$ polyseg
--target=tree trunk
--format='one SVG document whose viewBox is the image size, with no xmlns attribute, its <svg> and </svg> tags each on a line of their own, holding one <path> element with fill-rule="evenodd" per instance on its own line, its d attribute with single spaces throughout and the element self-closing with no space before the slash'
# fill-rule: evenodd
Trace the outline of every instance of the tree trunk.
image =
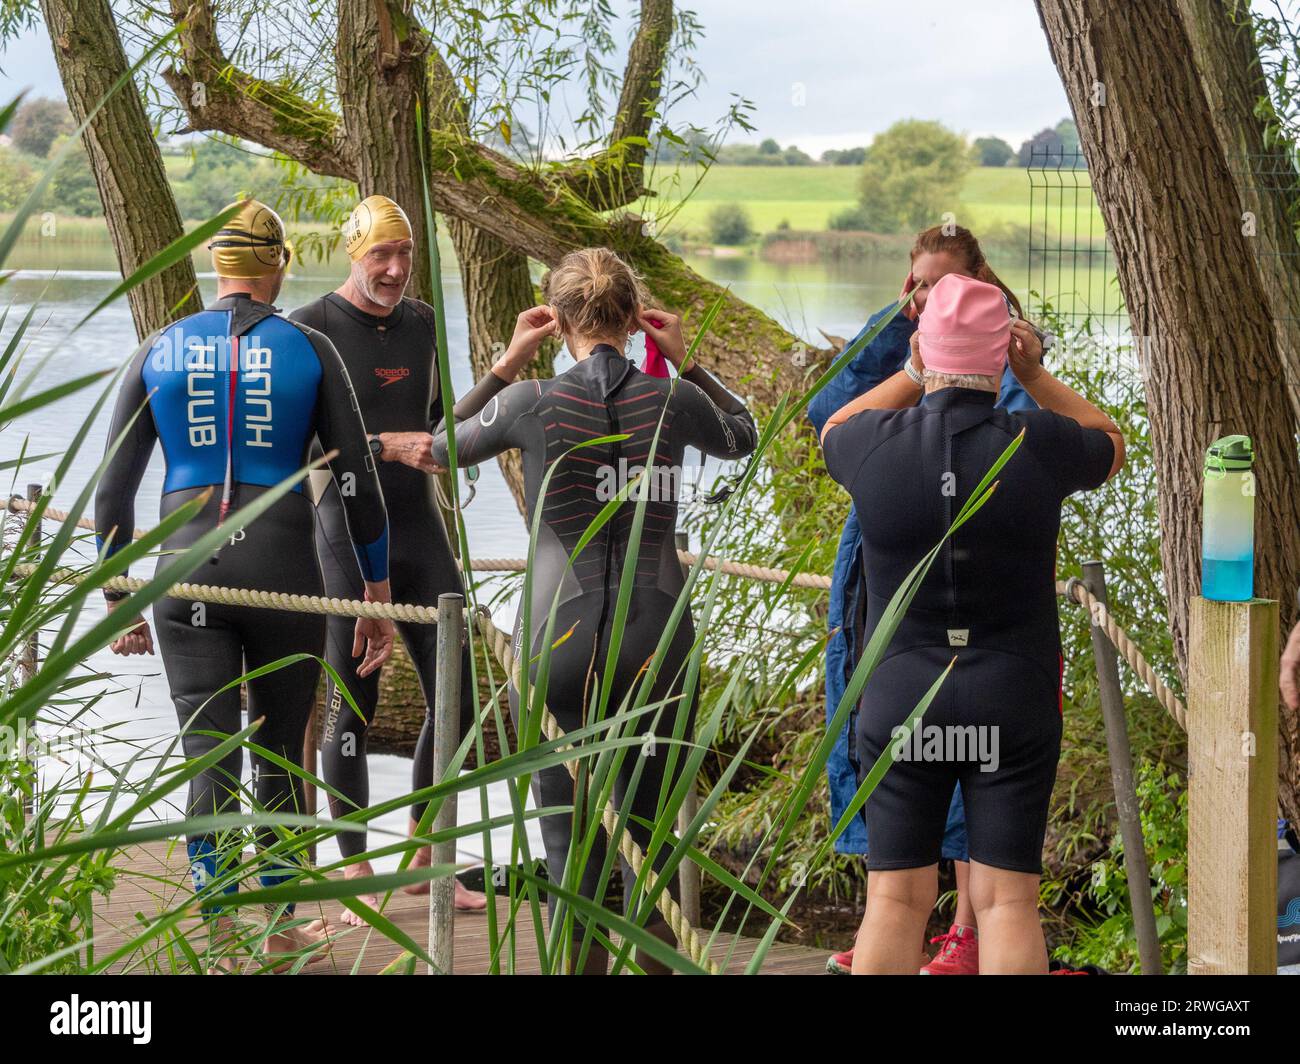
<svg viewBox="0 0 1300 1064">
<path fill-rule="evenodd" d="M 519 312 L 535 303 L 536 297 L 527 257 L 512 250 L 496 237 L 456 218 L 449 218 L 448 227 L 457 255 L 469 324 L 470 360 L 475 379 L 486 373 L 508 344 Z M 522 461 L 518 450 L 509 450 L 496 459 L 521 514 L 525 514 Z M 553 373 L 553 347 L 548 346 L 525 371 L 525 375 L 544 377 Z"/>
<path fill-rule="evenodd" d="M 40 0 L 54 53 L 71 112 L 79 124 L 91 113 L 95 115 L 81 136 L 91 163 L 108 228 L 122 276 L 128 276 L 184 234 L 181 219 L 167 180 L 159 148 L 135 83 L 129 79 L 105 101 L 106 94 L 130 70 L 108 0 Z M 142 338 L 177 317 L 202 309 L 192 261 L 187 257 L 127 293 L 138 338 Z"/>
<path fill-rule="evenodd" d="M 426 69 L 427 39 L 419 30 L 409 30 L 398 40 L 388 0 L 339 0 L 336 48 L 337 83 L 345 136 L 351 147 L 356 166 L 354 178 L 362 198 L 374 194 L 386 195 L 405 208 L 413 229 L 415 250 L 410 288 L 417 297 L 430 302 L 432 293 L 417 131 L 417 105 L 428 120 Z"/>
<path fill-rule="evenodd" d="M 1288 198 L 1296 177 L 1291 157 L 1280 147 L 1265 148 L 1264 127 L 1255 109 L 1268 92 L 1247 10 L 1242 9 L 1236 18 L 1226 16 L 1224 0 L 1178 0 L 1215 130 L 1236 185 L 1243 214 L 1242 225 L 1254 235 L 1250 238 L 1271 311 L 1293 411 L 1300 419 L 1300 246 L 1290 217 Z"/>
<path fill-rule="evenodd" d="M 1112 243 L 1135 338 L 1140 340 L 1160 496 L 1161 546 L 1174 648 L 1184 677 L 1189 601 L 1199 586 L 1201 469 L 1205 448 L 1218 435 L 1243 431 L 1254 439 L 1256 458 L 1256 594 L 1281 600 L 1284 624 L 1293 621 L 1294 564 L 1300 556 L 1300 480 L 1292 415 L 1274 323 L 1257 262 L 1241 225 L 1242 204 L 1198 72 L 1198 62 L 1229 63 L 1233 57 L 1207 53 L 1207 33 L 1188 23 L 1174 5 L 1136 5 L 1120 0 L 1036 0 L 1050 47 L 1068 94 L 1090 166 L 1093 188 Z M 1283 732 L 1283 759 L 1289 766 L 1284 805 L 1290 815 L 1297 813 L 1298 752 L 1293 714 Z"/>
<path fill-rule="evenodd" d="M 475 380 L 487 372 L 509 343 L 518 313 L 537 301 L 527 256 L 512 249 L 500 239 L 454 216 L 448 216 L 448 230 L 456 253 L 468 321 L 471 366 Z M 465 103 L 453 74 L 438 51 L 431 50 L 427 67 L 432 128 L 468 140 L 469 132 Z M 522 461 L 520 455 L 511 449 L 496 459 L 521 515 L 525 513 Z M 533 363 L 523 371 L 525 375 L 543 377 L 553 374 L 555 345 L 544 344 Z"/>
</svg>

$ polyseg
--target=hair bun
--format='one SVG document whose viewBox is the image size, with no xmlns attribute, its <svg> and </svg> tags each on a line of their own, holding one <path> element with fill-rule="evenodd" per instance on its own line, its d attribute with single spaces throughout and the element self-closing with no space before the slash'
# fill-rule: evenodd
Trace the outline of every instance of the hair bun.
<svg viewBox="0 0 1300 1064">
<path fill-rule="evenodd" d="M 545 300 L 556 309 L 562 330 L 582 336 L 609 338 L 635 329 L 638 305 L 649 302 L 643 284 L 633 270 L 609 248 L 597 247 L 570 252 L 542 278 L 542 290 Z"/>
</svg>

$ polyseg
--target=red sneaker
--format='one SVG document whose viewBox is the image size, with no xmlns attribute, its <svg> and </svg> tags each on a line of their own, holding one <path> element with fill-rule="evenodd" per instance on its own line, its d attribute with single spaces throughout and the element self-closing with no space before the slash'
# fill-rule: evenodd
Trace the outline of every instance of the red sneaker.
<svg viewBox="0 0 1300 1064">
<path fill-rule="evenodd" d="M 979 975 L 977 932 L 975 928 L 953 924 L 945 935 L 931 939 L 932 943 L 939 944 L 939 950 L 934 959 L 919 970 L 921 975 Z"/>
<path fill-rule="evenodd" d="M 837 975 L 851 975 L 853 956 L 853 949 L 832 955 L 827 961 L 826 968 L 828 974 Z"/>
</svg>

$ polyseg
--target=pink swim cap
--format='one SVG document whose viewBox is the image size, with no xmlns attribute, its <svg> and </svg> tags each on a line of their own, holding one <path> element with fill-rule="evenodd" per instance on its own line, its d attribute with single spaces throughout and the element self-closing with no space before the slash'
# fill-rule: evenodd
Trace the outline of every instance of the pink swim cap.
<svg viewBox="0 0 1300 1064">
<path fill-rule="evenodd" d="M 1001 289 L 995 285 L 952 272 L 941 278 L 931 289 L 919 321 L 918 331 L 921 356 L 926 368 L 943 374 L 976 374 L 1000 377 L 1006 367 L 1011 320 L 1007 302 Z"/>
</svg>

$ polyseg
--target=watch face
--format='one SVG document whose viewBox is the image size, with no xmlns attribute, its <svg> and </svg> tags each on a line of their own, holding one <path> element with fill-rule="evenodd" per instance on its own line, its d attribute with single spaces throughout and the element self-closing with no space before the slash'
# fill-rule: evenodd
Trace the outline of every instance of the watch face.
<svg viewBox="0 0 1300 1064">
<path fill-rule="evenodd" d="M 369 441 L 369 448 L 372 455 L 376 457 L 379 457 L 383 449 L 382 441 L 377 437 L 372 437 Z"/>
</svg>

